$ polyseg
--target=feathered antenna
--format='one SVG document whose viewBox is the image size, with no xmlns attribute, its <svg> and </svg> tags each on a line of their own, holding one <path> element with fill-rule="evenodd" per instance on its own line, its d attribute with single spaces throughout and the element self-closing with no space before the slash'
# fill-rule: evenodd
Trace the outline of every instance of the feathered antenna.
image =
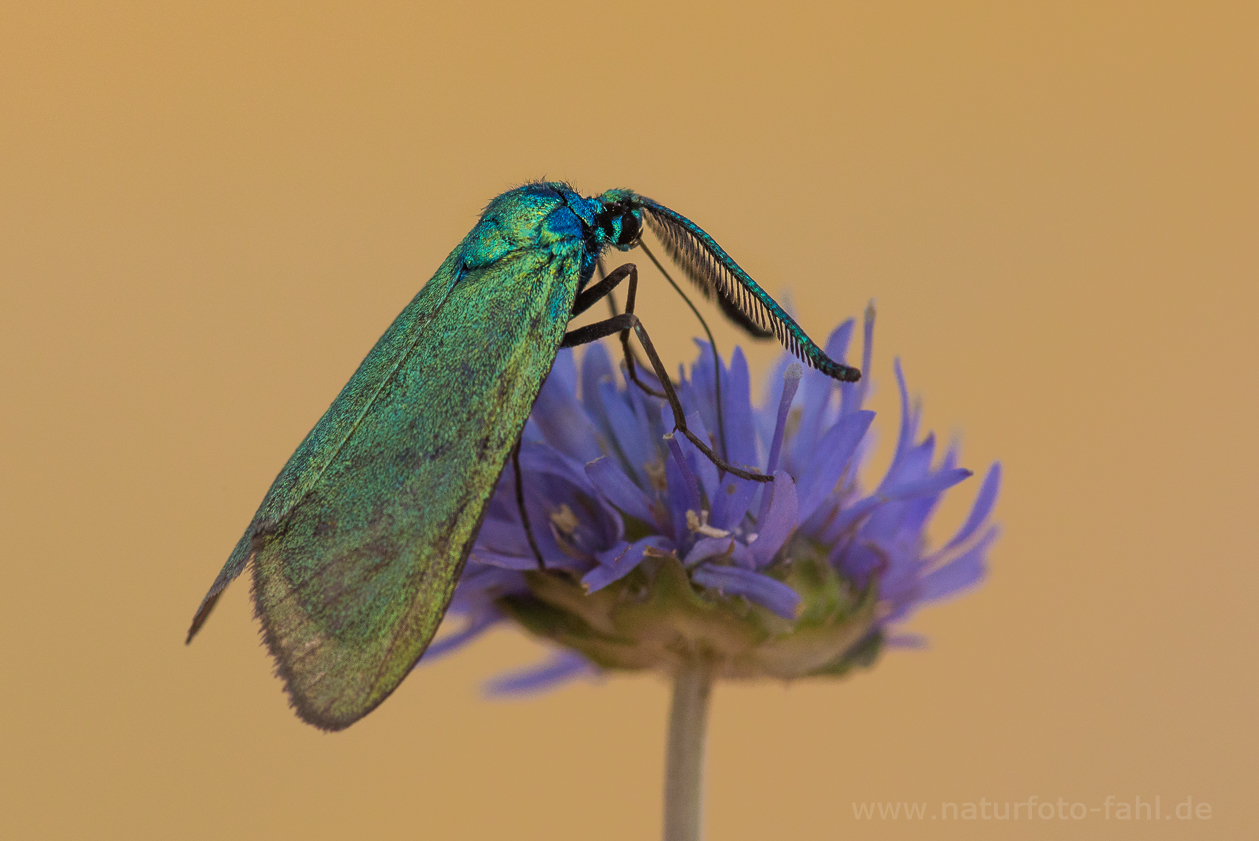
<svg viewBox="0 0 1259 841">
<path fill-rule="evenodd" d="M 774 337 L 790 352 L 806 364 L 837 380 L 850 382 L 860 380 L 860 370 L 833 361 L 810 339 L 793 319 L 739 267 L 737 263 L 704 231 L 684 216 L 645 197 L 637 197 L 643 208 L 647 224 L 661 241 L 666 251 L 707 299 L 715 298 L 727 317 L 755 339 Z"/>
</svg>

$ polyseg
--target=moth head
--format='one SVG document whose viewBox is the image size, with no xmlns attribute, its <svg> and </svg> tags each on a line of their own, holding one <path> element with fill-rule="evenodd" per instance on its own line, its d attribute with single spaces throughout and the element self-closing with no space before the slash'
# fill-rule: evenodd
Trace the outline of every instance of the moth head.
<svg viewBox="0 0 1259 841">
<path fill-rule="evenodd" d="M 601 208 L 594 217 L 594 226 L 597 231 L 596 236 L 605 243 L 623 251 L 628 250 L 638 243 L 643 229 L 642 209 L 640 204 L 633 200 L 633 193 L 618 190 L 607 192 L 600 197 Z"/>
</svg>

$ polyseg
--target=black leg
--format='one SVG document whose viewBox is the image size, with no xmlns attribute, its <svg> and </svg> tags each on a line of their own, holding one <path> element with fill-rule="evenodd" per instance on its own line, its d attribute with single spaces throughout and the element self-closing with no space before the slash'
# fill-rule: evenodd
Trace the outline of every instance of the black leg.
<svg viewBox="0 0 1259 841">
<path fill-rule="evenodd" d="M 517 506 L 530 547 L 537 562 L 539 571 L 546 571 L 545 563 L 533 533 L 525 506 L 523 493 L 522 478 L 519 461 L 521 443 L 518 439 L 512 451 L 512 462 L 515 479 L 515 493 Z"/>
<path fill-rule="evenodd" d="M 746 480 L 765 482 L 773 482 L 773 477 L 754 471 L 747 471 L 732 465 L 718 455 L 704 442 L 687 427 L 684 414 L 674 387 L 664 368 L 663 364 L 640 320 L 631 311 L 566 333 L 561 346 L 571 347 L 595 341 L 620 332 L 628 348 L 628 331 L 633 330 L 644 350 L 664 390 L 661 396 L 668 401 L 675 419 L 675 429 L 681 432 L 718 468 Z M 630 299 L 626 307 L 632 307 L 634 287 L 631 276 Z"/>
<path fill-rule="evenodd" d="M 624 264 L 603 277 L 599 282 L 580 293 L 575 300 L 570 317 L 575 317 L 583 313 L 599 300 L 607 295 L 627 277 L 631 277 L 631 287 L 636 286 L 636 266 L 632 264 Z"/>
<path fill-rule="evenodd" d="M 585 311 L 602 297 L 608 296 L 612 289 L 628 276 L 629 281 L 626 312 L 632 314 L 634 310 L 637 286 L 637 269 L 635 264 L 628 263 L 619 267 L 596 284 L 579 295 L 573 306 L 573 316 L 577 315 Z M 620 338 L 629 379 L 647 394 L 663 399 L 667 395 L 650 387 L 639 378 L 635 356 L 629 342 L 629 328 L 622 330 Z M 568 342 L 568 336 L 581 331 L 570 331 L 561 347 L 569 347 L 595 340 L 589 339 L 572 343 Z M 601 338 L 612 334 L 604 333 L 597 337 Z"/>
<path fill-rule="evenodd" d="M 628 334 L 622 334 L 621 348 L 622 352 L 633 358 L 626 361 L 626 368 L 632 371 L 638 368 L 648 368 L 638 357 L 638 351 L 633 348 L 628 341 Z M 622 314 L 617 307 L 617 297 L 609 289 L 606 298 L 608 305 L 608 311 L 612 313 L 612 318 Z M 656 390 L 648 388 L 639 381 L 637 376 L 633 376 L 636 386 L 654 397 L 662 398 L 666 396 Z M 603 272 L 602 263 L 599 272 Z"/>
<path fill-rule="evenodd" d="M 666 395 L 647 386 L 638 377 L 636 364 L 637 360 L 629 341 L 630 332 L 627 328 L 619 335 L 630 379 L 645 392 L 653 396 L 665 399 Z M 630 269 L 626 301 L 625 314 L 634 316 L 637 288 L 638 273 L 635 264 L 626 264 L 626 268 Z M 666 388 L 672 388 L 670 383 Z"/>
<path fill-rule="evenodd" d="M 593 342 L 598 340 L 624 331 L 631 330 L 638 319 L 630 314 L 623 314 L 566 332 L 561 344 L 561 348 L 569 348 Z"/>
</svg>

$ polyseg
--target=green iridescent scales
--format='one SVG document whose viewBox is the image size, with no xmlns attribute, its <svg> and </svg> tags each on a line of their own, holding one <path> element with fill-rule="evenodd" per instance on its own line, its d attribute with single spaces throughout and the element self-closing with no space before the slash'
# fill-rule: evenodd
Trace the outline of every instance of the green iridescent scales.
<svg viewBox="0 0 1259 841">
<path fill-rule="evenodd" d="M 254 602 L 264 635 L 293 705 L 303 719 L 326 730 L 342 729 L 371 711 L 397 687 L 424 652 L 441 622 L 494 490 L 565 337 L 570 314 L 591 304 L 608 289 L 583 291 L 602 252 L 609 247 L 625 250 L 637 243 L 644 212 L 673 212 L 623 189 L 586 199 L 562 184 L 531 184 L 495 198 L 474 228 L 391 325 L 279 474 L 193 619 L 188 641 L 200 630 L 224 588 L 252 562 Z M 693 273 L 690 278 L 731 307 L 742 307 L 717 280 Z M 804 336 L 800 357 L 823 370 L 835 364 Z M 718 265 L 778 309 L 722 251 Z M 566 342 L 574 345 L 612 332 L 586 329 Z M 741 319 L 766 324 L 763 313 L 739 310 Z M 629 328 L 621 315 L 616 332 Z"/>
<path fill-rule="evenodd" d="M 190 638 L 204 620 L 222 588 L 252 560 L 257 615 L 295 708 L 304 719 L 327 729 L 341 729 L 369 712 L 405 677 L 437 630 L 493 489 L 558 350 L 577 288 L 581 243 L 545 235 L 539 213 L 503 214 L 509 226 L 474 230 L 394 322 L 284 468 L 197 615 Z"/>
</svg>

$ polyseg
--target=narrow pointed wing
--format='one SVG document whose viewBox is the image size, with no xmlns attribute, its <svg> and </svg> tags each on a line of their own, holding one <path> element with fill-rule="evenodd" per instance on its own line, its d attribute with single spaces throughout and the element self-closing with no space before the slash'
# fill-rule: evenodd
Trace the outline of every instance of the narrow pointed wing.
<svg viewBox="0 0 1259 841">
<path fill-rule="evenodd" d="M 254 601 L 266 641 L 294 706 L 303 719 L 326 730 L 342 729 L 372 710 L 403 680 L 435 634 L 478 530 L 490 496 L 559 347 L 572 306 L 577 284 L 577 262 L 531 247 L 459 276 L 454 254 L 388 330 L 281 473 L 194 619 L 189 638 L 197 631 L 223 588 L 252 559 Z"/>
</svg>

